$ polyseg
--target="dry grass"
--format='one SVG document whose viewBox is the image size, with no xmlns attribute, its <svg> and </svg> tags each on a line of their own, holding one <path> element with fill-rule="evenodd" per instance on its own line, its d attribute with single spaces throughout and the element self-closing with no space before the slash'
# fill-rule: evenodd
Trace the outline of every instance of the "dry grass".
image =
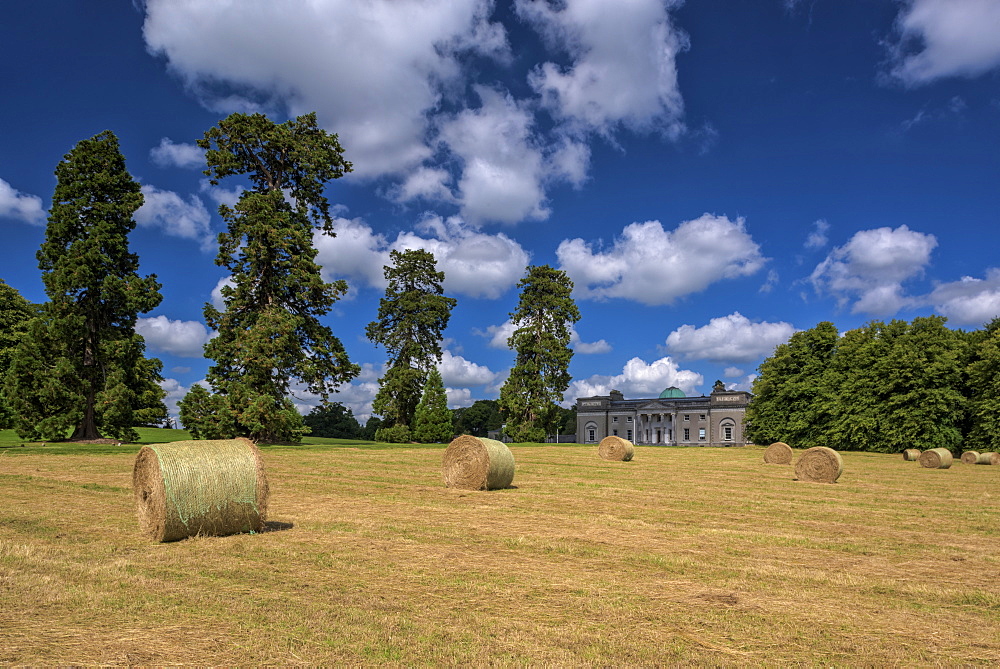
<svg viewBox="0 0 1000 669">
<path fill-rule="evenodd" d="M 765 466 L 755 449 L 664 449 L 637 447 L 636 461 L 627 465 L 596 458 L 592 447 L 514 446 L 516 489 L 474 493 L 443 487 L 440 449 L 264 449 L 272 489 L 268 533 L 155 544 L 140 536 L 129 486 L 133 456 L 118 454 L 0 456 L 0 664 L 235 664 L 712 665 L 993 666 L 1000 662 L 1000 584 L 978 575 L 998 573 L 1000 468 L 963 466 L 933 471 L 891 455 L 844 453 L 844 473 L 834 486 L 793 481 L 790 469 Z"/>
</svg>

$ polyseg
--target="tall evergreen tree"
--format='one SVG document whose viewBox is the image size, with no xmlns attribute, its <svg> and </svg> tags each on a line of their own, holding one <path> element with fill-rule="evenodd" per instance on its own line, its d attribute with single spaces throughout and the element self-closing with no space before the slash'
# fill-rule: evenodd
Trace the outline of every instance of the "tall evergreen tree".
<svg viewBox="0 0 1000 669">
<path fill-rule="evenodd" d="M 826 445 L 837 399 L 837 385 L 831 367 L 839 338 L 838 331 L 831 322 L 821 322 L 813 328 L 793 334 L 787 343 L 779 344 L 773 353 L 760 364 L 753 388 L 753 401 L 745 411 L 745 433 L 748 439 L 761 444 L 783 441 L 799 448 Z"/>
<path fill-rule="evenodd" d="M 222 396 L 211 394 L 203 385 L 195 383 L 178 404 L 180 422 L 189 433 L 193 439 L 215 439 L 232 437 L 236 431 L 228 408 Z"/>
<path fill-rule="evenodd" d="M 424 385 L 421 398 L 416 408 L 414 420 L 413 439 L 422 443 L 441 443 L 450 441 L 454 435 L 452 415 L 447 406 L 447 395 L 440 372 L 435 368 L 430 371 Z"/>
<path fill-rule="evenodd" d="M 107 437 L 132 441 L 138 437 L 133 425 L 160 422 L 165 415 L 159 360 L 146 358 L 144 339 L 134 331 L 138 315 L 156 307 L 162 299 L 155 275 L 138 276 L 138 257 L 129 251 L 127 235 L 136 227 L 133 215 L 143 202 L 139 184 L 129 175 L 115 135 L 107 131 L 78 143 L 56 167 L 57 182 L 43 244 L 37 254 L 48 301 L 41 306 L 39 315 L 28 324 L 28 333 L 16 348 L 7 379 L 7 396 L 16 415 L 16 429 L 23 438 L 60 439 L 72 429 L 71 439 L 88 440 Z"/>
<path fill-rule="evenodd" d="M 508 340 L 508 346 L 516 352 L 515 364 L 501 390 L 499 402 L 501 413 L 506 422 L 504 431 L 515 442 L 542 442 L 547 434 L 554 431 L 560 416 L 557 405 L 571 380 L 568 369 L 573 353 L 569 346 L 571 325 L 581 320 L 579 311 L 571 295 L 573 283 L 563 271 L 544 265 L 528 267 L 526 276 L 517 284 L 521 291 L 518 307 L 510 316 L 516 329 Z"/>
<path fill-rule="evenodd" d="M 229 229 L 220 235 L 217 264 L 229 269 L 234 286 L 222 288 L 224 307 L 222 311 L 207 303 L 204 312 L 208 325 L 220 333 L 205 346 L 206 356 L 214 360 L 206 379 L 224 400 L 237 434 L 264 441 L 295 441 L 303 432 L 302 419 L 288 398 L 293 381 L 300 381 L 307 390 L 325 399 L 341 384 L 355 378 L 361 369 L 350 361 L 339 339 L 319 320 L 347 290 L 345 281 L 325 282 L 315 261 L 314 229 L 333 236 L 333 220 L 323 191 L 325 184 L 351 170 L 337 137 L 317 127 L 315 113 L 277 125 L 262 115 L 233 114 L 208 131 L 198 143 L 205 150 L 211 184 L 233 175 L 246 175 L 251 184 L 233 208 L 223 205 L 218 209 Z"/>
<path fill-rule="evenodd" d="M 380 301 L 377 319 L 367 325 L 366 332 L 369 340 L 385 348 L 389 357 L 387 370 L 380 382 L 380 388 L 373 402 L 373 411 L 382 417 L 381 427 L 375 438 L 380 441 L 401 442 L 409 441 L 415 413 L 427 375 L 441 359 L 441 338 L 457 300 L 443 295 L 444 273 L 437 271 L 434 255 L 422 249 L 390 252 L 392 264 L 384 267 L 384 275 L 388 283 L 385 295 Z"/>
<path fill-rule="evenodd" d="M 0 279 L 0 429 L 8 429 L 14 426 L 14 416 L 8 407 L 4 398 L 3 381 L 10 366 L 14 352 L 21 339 L 27 331 L 29 321 L 36 313 L 36 308 L 15 289 Z"/>
</svg>

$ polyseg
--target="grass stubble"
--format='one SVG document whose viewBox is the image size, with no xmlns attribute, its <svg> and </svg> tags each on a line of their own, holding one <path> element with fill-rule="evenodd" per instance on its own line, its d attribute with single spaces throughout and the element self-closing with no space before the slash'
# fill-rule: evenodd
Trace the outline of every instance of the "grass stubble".
<svg viewBox="0 0 1000 669">
<path fill-rule="evenodd" d="M 637 446 L 633 463 L 602 461 L 593 447 L 514 445 L 515 488 L 487 493 L 444 488 L 440 448 L 392 448 L 330 444 L 305 448 L 262 448 L 271 487 L 268 532 L 155 544 L 140 535 L 130 489 L 133 452 L 0 453 L 0 664 L 191 664 L 610 665 L 995 665 L 1000 662 L 1000 613 L 998 499 L 1000 468 L 957 465 L 948 470 L 927 470 L 893 455 L 843 453 L 844 473 L 836 485 L 795 482 L 792 467 L 764 466 L 760 449 L 668 449 Z"/>
</svg>

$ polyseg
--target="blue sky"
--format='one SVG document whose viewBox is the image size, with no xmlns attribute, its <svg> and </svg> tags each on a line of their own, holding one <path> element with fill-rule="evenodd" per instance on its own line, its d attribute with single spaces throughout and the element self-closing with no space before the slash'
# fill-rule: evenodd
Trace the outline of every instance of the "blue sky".
<svg viewBox="0 0 1000 669">
<path fill-rule="evenodd" d="M 138 322 L 151 354 L 162 359 L 171 404 L 205 375 L 203 307 L 227 276 L 214 262 L 219 205 L 238 197 L 239 182 L 208 186 L 195 140 L 231 111 L 262 111 L 277 121 L 315 110 L 321 126 L 338 134 L 355 171 L 327 188 L 337 213 L 337 238 L 316 238 L 326 278 L 347 280 L 352 290 L 325 319 L 364 372 L 335 397 L 366 417 L 386 355 L 363 337 L 384 290 L 381 269 L 392 249 L 426 248 L 437 256 L 447 293 L 457 298 L 441 368 L 453 408 L 496 396 L 514 357 L 503 343 L 526 264 L 551 264 L 572 276 L 580 312 L 568 400 L 617 388 L 628 397 L 654 396 L 672 384 L 691 394 L 707 393 L 716 379 L 749 390 L 757 364 L 793 333 L 829 319 L 842 331 L 875 320 L 944 314 L 953 328 L 976 329 L 1000 313 L 1000 0 L 528 0 L 212 1 L 153 0 L 94 4 L 71 0 L 41 0 L 7 6 L 0 27 L 4 101 L 0 109 L 0 230 L 6 251 L 0 277 L 34 302 L 45 301 L 35 254 L 42 241 L 56 165 L 77 142 L 109 128 L 118 135 L 130 171 L 143 185 L 146 201 L 130 240 L 144 274 L 155 273 L 163 285 L 163 303 Z M 300 392 L 295 398 L 305 412 L 317 399 Z"/>
</svg>

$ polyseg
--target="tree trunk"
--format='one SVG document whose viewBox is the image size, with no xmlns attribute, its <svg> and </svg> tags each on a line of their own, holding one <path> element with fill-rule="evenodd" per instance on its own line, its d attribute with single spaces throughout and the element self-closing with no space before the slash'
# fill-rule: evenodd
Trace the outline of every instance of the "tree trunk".
<svg viewBox="0 0 1000 669">
<path fill-rule="evenodd" d="M 88 392 L 87 404 L 82 422 L 75 429 L 70 438 L 71 441 L 92 440 L 101 439 L 102 437 L 96 426 L 96 418 L 94 409 L 95 399 L 95 393 L 92 386 Z"/>
</svg>

